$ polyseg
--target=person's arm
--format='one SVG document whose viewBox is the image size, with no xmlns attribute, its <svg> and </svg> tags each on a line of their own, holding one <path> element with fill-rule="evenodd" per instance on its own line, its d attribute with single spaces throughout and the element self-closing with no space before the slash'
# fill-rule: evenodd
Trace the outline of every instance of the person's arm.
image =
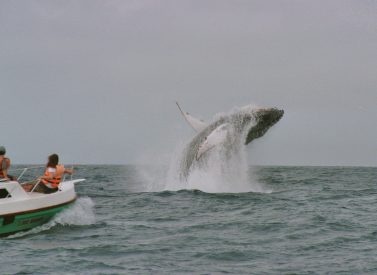
<svg viewBox="0 0 377 275">
<path fill-rule="evenodd" d="M 73 169 L 66 168 L 64 171 L 65 174 L 69 174 L 72 175 L 73 173 Z"/>
<path fill-rule="evenodd" d="M 8 177 L 7 171 L 10 166 L 10 160 L 8 158 L 4 158 L 6 159 L 3 159 L 1 166 L 2 172 L 4 176 L 5 179 L 10 180 Z"/>
<path fill-rule="evenodd" d="M 4 179 L 7 180 L 9 180 L 7 173 L 7 170 L 2 170 L 2 174 L 4 175 Z"/>
<path fill-rule="evenodd" d="M 38 180 L 44 179 L 48 180 L 53 179 L 53 174 L 48 175 L 50 176 L 45 176 L 45 175 L 38 177 Z"/>
</svg>

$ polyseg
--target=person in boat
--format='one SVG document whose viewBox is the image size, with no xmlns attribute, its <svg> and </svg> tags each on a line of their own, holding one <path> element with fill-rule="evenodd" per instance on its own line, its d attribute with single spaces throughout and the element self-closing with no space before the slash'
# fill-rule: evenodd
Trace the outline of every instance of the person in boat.
<svg viewBox="0 0 377 275">
<path fill-rule="evenodd" d="M 44 175 L 38 178 L 39 181 L 44 193 L 52 193 L 57 191 L 58 190 L 58 186 L 64 174 L 72 174 L 74 170 L 70 169 L 65 169 L 64 165 L 58 164 L 59 162 L 59 158 L 57 154 L 53 154 L 48 157 L 48 161 Z"/>
<path fill-rule="evenodd" d="M 9 158 L 5 157 L 6 152 L 6 148 L 4 146 L 0 146 L 0 180 L 16 180 L 16 178 L 8 174 L 8 172 L 7 172 L 9 168 L 11 163 Z"/>
<path fill-rule="evenodd" d="M 73 174 L 73 169 L 68 169 L 63 166 L 65 165 L 58 164 L 59 162 L 59 158 L 57 154 L 53 154 L 48 157 L 48 163 L 47 163 L 45 172 L 43 176 L 39 177 L 37 182 L 39 182 L 38 186 L 36 187 L 34 191 L 48 194 L 51 193 L 58 191 L 58 186 L 61 181 L 64 174 Z"/>
</svg>

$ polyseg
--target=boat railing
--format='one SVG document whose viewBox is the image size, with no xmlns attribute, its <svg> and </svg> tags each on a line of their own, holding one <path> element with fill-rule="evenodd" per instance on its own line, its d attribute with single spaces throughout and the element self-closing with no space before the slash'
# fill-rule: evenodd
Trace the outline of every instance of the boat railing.
<svg viewBox="0 0 377 275">
<path fill-rule="evenodd" d="M 23 177 L 25 176 L 26 172 L 31 171 L 42 170 L 40 169 L 45 168 L 45 166 L 29 166 L 31 167 L 17 168 L 12 168 L 8 170 L 8 174 L 14 174 L 12 173 L 20 174 L 16 177 L 15 177 L 18 182 L 20 182 Z M 0 180 L 1 181 L 7 181 L 4 179 L 2 180 Z"/>
<path fill-rule="evenodd" d="M 34 179 L 38 177 L 43 175 L 42 169 L 46 168 L 46 166 L 30 166 L 32 167 L 19 168 L 9 169 L 9 170 L 12 174 L 13 172 L 18 173 L 19 171 L 19 175 L 16 178 L 16 179 L 21 185 L 23 184 L 30 183 L 30 179 L 27 180 L 23 182 L 21 182 L 21 180 L 24 176 L 28 174 L 27 172 L 32 171 L 36 171 L 33 179 L 31 180 L 36 180 Z M 64 174 L 64 175 L 61 181 L 63 181 L 62 182 L 66 180 L 66 174 Z M 73 179 L 73 175 L 71 173 L 70 178 L 71 181 Z M 37 177 L 36 172 L 38 172 L 38 170 L 41 170 Z M 2 181 L 7 181 L 4 179 L 0 179 L 0 183 Z M 69 167 L 73 170 L 74 168 L 74 166 Z"/>
</svg>

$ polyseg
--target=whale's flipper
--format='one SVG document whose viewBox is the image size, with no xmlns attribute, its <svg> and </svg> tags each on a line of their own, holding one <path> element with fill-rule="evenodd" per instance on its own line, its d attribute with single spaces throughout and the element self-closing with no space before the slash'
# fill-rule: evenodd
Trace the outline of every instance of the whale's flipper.
<svg viewBox="0 0 377 275">
<path fill-rule="evenodd" d="M 225 123 L 220 125 L 210 133 L 200 145 L 195 159 L 199 160 L 202 155 L 209 150 L 221 144 L 224 144 L 228 139 L 232 137 L 233 133 L 233 129 L 231 125 L 229 123 Z"/>
<path fill-rule="evenodd" d="M 181 113 L 184 117 L 185 119 L 188 123 L 195 131 L 199 132 L 206 128 L 208 125 L 203 121 L 192 116 L 188 113 L 183 111 L 177 101 L 176 103 Z"/>
</svg>

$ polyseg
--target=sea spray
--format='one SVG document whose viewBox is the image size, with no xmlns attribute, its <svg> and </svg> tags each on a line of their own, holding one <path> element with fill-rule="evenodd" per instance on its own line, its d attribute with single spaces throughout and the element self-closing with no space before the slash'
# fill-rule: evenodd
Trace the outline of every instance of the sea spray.
<svg viewBox="0 0 377 275">
<path fill-rule="evenodd" d="M 182 151 L 178 154 L 173 156 L 166 179 L 165 190 L 197 189 L 205 192 L 214 193 L 228 193 L 251 192 L 270 192 L 254 179 L 254 173 L 249 173 L 249 168 L 246 149 L 243 143 L 243 138 L 237 138 L 232 144 L 228 144 L 228 146 L 215 148 L 207 152 L 205 158 L 190 169 L 189 176 L 185 179 L 180 178 L 181 169 L 180 160 L 185 151 Z"/>
<path fill-rule="evenodd" d="M 71 206 L 57 215 L 51 222 L 51 223 L 63 225 L 89 225 L 95 223 L 95 215 L 93 210 L 94 208 L 94 203 L 88 196 L 80 198 Z"/>
<path fill-rule="evenodd" d="M 246 154 L 242 147 L 245 147 L 240 140 L 235 144 L 231 144 L 231 148 L 221 147 L 215 149 L 207 152 L 206 158 L 203 162 L 199 162 L 198 165 L 193 166 L 186 181 L 187 189 L 198 189 L 203 191 L 212 193 L 225 192 L 245 192 L 252 191 L 249 180 L 247 176 L 247 172 L 248 168 Z"/>
</svg>

